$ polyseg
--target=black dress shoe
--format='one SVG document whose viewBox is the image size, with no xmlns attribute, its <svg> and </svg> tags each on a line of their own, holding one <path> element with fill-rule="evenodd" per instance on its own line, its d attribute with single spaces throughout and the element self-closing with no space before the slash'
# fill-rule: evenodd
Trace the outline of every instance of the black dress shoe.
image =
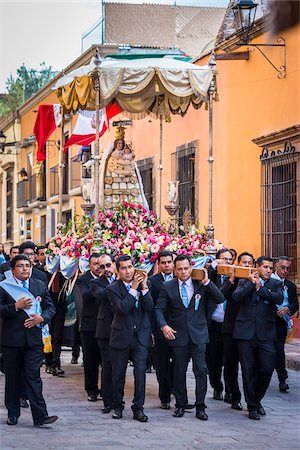
<svg viewBox="0 0 300 450">
<path fill-rule="evenodd" d="M 102 410 L 103 413 L 106 414 L 110 412 L 112 408 L 110 407 L 112 406 L 104 406 Z"/>
<path fill-rule="evenodd" d="M 250 411 L 249 411 L 248 415 L 249 419 L 256 420 L 260 420 L 260 417 L 258 411 L 254 410 Z"/>
<path fill-rule="evenodd" d="M 183 417 L 185 412 L 183 408 L 176 408 L 173 414 L 173 417 L 180 418 L 178 417 Z"/>
<path fill-rule="evenodd" d="M 46 365 L 45 372 L 49 374 L 53 374 L 53 370 L 52 367 L 47 366 Z"/>
<path fill-rule="evenodd" d="M 266 415 L 266 412 L 263 406 L 260 404 L 258 410 L 258 414 L 264 416 Z"/>
<path fill-rule="evenodd" d="M 121 419 L 122 417 L 122 410 L 118 409 L 117 409 L 113 411 L 112 418 L 115 419 Z"/>
<path fill-rule="evenodd" d="M 78 364 L 78 358 L 72 357 L 71 362 L 71 364 Z"/>
<path fill-rule="evenodd" d="M 279 388 L 280 392 L 282 392 L 286 393 L 289 389 L 289 385 L 284 381 L 285 382 L 280 382 L 279 384 Z"/>
<path fill-rule="evenodd" d="M 142 409 L 140 410 L 133 410 L 133 419 L 138 421 L 141 422 L 147 422 L 148 420 L 148 418 L 144 413 Z"/>
<path fill-rule="evenodd" d="M 43 421 L 39 422 L 34 425 L 37 427 L 47 425 L 49 425 L 57 421 L 58 420 L 58 416 L 54 415 L 52 416 L 46 416 Z"/>
<path fill-rule="evenodd" d="M 208 420 L 208 417 L 204 410 L 197 410 L 196 413 L 196 418 L 200 420 L 204 420 L 202 421 Z"/>
<path fill-rule="evenodd" d="M 226 391 L 224 397 L 224 402 L 227 403 L 231 404 L 232 402 L 232 395 L 230 393 L 226 393 Z"/>
<path fill-rule="evenodd" d="M 96 402 L 97 400 L 97 395 L 95 394 L 90 394 L 88 397 L 88 401 L 92 402 Z"/>
<path fill-rule="evenodd" d="M 20 407 L 24 408 L 28 408 L 29 407 L 29 403 L 28 403 L 27 399 L 23 398 L 20 398 Z"/>
<path fill-rule="evenodd" d="M 183 408 L 186 410 L 194 409 L 195 408 L 195 404 L 188 404 Z"/>
<path fill-rule="evenodd" d="M 168 410 L 170 409 L 170 403 L 166 403 L 162 402 L 160 406 L 161 409 Z"/>
<path fill-rule="evenodd" d="M 221 391 L 214 390 L 213 395 L 213 399 L 218 400 L 223 400 L 223 395 Z"/>
<path fill-rule="evenodd" d="M 13 416 L 9 417 L 8 416 L 7 423 L 9 425 L 15 425 L 19 422 L 18 421 L 17 417 Z"/>
<path fill-rule="evenodd" d="M 234 401 L 233 403 L 232 401 L 231 408 L 235 410 L 239 410 L 241 411 L 243 409 L 241 403 L 237 401 Z"/>
<path fill-rule="evenodd" d="M 52 375 L 55 376 L 61 377 L 64 376 L 65 372 L 65 371 L 59 368 L 56 367 L 52 369 Z"/>
</svg>

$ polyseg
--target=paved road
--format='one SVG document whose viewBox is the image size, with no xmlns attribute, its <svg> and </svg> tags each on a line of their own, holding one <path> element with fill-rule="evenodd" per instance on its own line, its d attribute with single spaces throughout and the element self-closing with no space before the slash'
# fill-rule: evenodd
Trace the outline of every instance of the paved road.
<svg viewBox="0 0 300 450">
<path fill-rule="evenodd" d="M 10 427 L 5 424 L 7 413 L 3 403 L 4 393 L 4 375 L 0 375 L 1 404 L 0 402 L 1 450 L 20 449 L 86 450 L 93 449 L 132 449 L 145 450 L 168 449 L 172 450 L 195 449 L 199 450 L 214 449 L 237 449 L 248 450 L 285 449 L 292 450 L 300 448 L 299 422 L 300 404 L 300 372 L 289 370 L 290 393 L 286 394 L 279 393 L 277 380 L 275 375 L 263 403 L 268 414 L 259 421 L 248 420 L 246 411 L 233 411 L 226 403 L 212 400 L 212 391 L 209 387 L 206 401 L 209 418 L 208 422 L 201 422 L 194 417 L 194 412 L 185 414 L 183 418 L 176 419 L 171 416 L 172 411 L 164 411 L 158 408 L 156 374 L 147 374 L 147 390 L 145 411 L 149 417 L 149 422 L 145 424 L 132 420 L 130 405 L 133 389 L 133 381 L 132 368 L 128 368 L 126 387 L 126 407 L 122 421 L 113 420 L 109 414 L 104 415 L 101 411 L 102 402 L 93 403 L 87 402 L 83 386 L 83 368 L 69 364 L 71 353 L 64 350 L 63 357 L 66 374 L 65 378 L 59 378 L 43 373 L 44 385 L 44 392 L 50 415 L 57 414 L 60 420 L 51 426 L 34 429 L 29 409 L 23 410 L 17 426 Z M 194 402 L 194 384 L 192 372 L 189 367 L 188 379 L 189 401 Z"/>
</svg>

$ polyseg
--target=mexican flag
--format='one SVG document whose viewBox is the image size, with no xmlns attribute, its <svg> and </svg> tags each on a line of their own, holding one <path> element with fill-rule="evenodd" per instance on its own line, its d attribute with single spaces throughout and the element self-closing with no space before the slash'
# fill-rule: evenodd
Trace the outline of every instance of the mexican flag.
<svg viewBox="0 0 300 450">
<path fill-rule="evenodd" d="M 59 125 L 61 121 L 60 106 L 59 104 L 52 104 L 48 105 L 39 105 L 36 121 L 34 127 L 34 133 L 37 139 L 38 147 L 36 158 L 38 162 L 44 161 L 46 158 L 46 153 L 45 144 L 47 140 L 52 133 Z"/>
</svg>

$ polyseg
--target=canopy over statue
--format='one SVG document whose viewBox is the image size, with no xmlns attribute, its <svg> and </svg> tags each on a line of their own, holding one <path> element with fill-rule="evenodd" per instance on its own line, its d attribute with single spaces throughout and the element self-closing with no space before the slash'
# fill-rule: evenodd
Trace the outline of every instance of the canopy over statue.
<svg viewBox="0 0 300 450">
<path fill-rule="evenodd" d="M 125 128 L 120 126 L 116 128 L 116 138 L 113 144 L 111 142 L 103 153 L 100 159 L 100 181 L 99 185 L 100 195 L 100 208 L 107 210 L 112 210 L 117 209 L 122 202 L 126 201 L 130 203 L 141 204 L 149 211 L 149 206 L 144 194 L 142 179 L 139 170 L 135 161 L 135 155 L 130 143 L 125 143 Z"/>
</svg>

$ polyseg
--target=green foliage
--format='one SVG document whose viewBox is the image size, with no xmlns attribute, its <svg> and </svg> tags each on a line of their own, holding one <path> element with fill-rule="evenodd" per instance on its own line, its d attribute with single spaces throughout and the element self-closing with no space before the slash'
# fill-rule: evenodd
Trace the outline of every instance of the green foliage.
<svg viewBox="0 0 300 450">
<path fill-rule="evenodd" d="M 51 70 L 52 66 L 46 67 L 44 62 L 40 64 L 40 69 L 35 69 L 27 68 L 24 64 L 17 69 L 17 75 L 15 79 L 11 74 L 6 81 L 6 93 L 2 95 L 0 106 L 0 117 L 3 117 L 18 107 L 51 80 L 57 73 Z"/>
</svg>

